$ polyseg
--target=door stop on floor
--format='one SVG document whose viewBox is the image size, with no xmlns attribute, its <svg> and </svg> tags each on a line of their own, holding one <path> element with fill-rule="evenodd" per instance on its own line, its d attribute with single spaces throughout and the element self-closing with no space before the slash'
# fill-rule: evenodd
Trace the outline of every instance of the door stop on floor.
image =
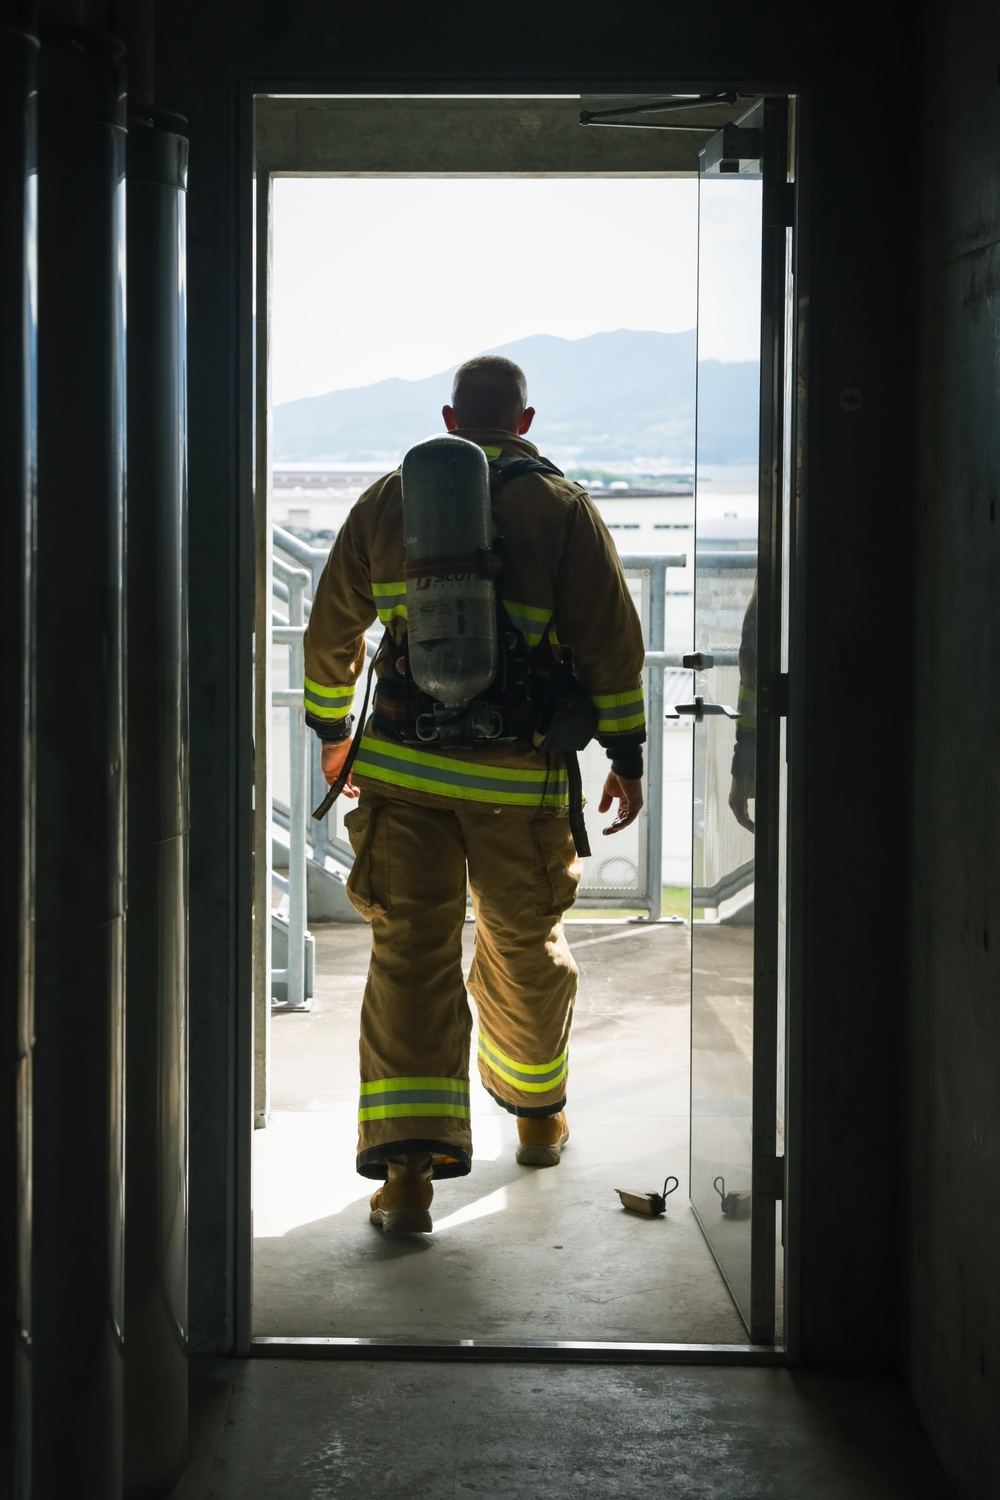
<svg viewBox="0 0 1000 1500">
<path fill-rule="evenodd" d="M 666 1199 L 679 1186 L 678 1177 L 668 1176 L 663 1185 L 663 1189 L 661 1193 L 636 1190 L 616 1189 L 624 1208 L 630 1211 L 644 1216 L 655 1217 L 665 1213 Z"/>
</svg>

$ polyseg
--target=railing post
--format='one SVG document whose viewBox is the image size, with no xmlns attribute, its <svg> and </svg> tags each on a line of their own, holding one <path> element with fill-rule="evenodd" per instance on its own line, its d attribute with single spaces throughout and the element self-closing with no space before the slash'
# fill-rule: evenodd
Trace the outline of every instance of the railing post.
<svg viewBox="0 0 1000 1500">
<path fill-rule="evenodd" d="M 662 914 L 662 804 L 664 707 L 663 666 L 652 666 L 648 673 L 649 701 L 647 715 L 647 795 L 648 799 L 646 867 L 647 899 L 650 922 L 658 922 Z M 666 562 L 660 559 L 650 559 L 650 650 L 663 652 L 665 639 L 665 596 Z"/>
<path fill-rule="evenodd" d="M 289 708 L 289 736 L 290 758 L 288 905 L 287 1001 L 281 1009 L 296 1010 L 305 1009 L 305 944 L 307 920 L 307 902 L 306 835 L 308 811 L 307 732 L 302 703 L 299 697 L 298 705 Z M 299 628 L 289 644 L 289 687 L 301 694 L 304 686 L 304 645 L 301 630 L 304 624 L 304 593 L 308 578 L 304 571 L 288 569 L 289 625 Z"/>
</svg>

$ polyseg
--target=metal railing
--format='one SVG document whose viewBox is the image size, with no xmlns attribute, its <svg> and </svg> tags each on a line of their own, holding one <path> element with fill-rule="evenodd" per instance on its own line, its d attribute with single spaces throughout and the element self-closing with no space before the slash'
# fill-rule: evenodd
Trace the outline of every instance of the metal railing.
<svg viewBox="0 0 1000 1500">
<path fill-rule="evenodd" d="M 328 790 L 322 775 L 320 742 L 307 729 L 303 712 L 304 634 L 313 594 L 329 554 L 274 526 L 272 645 L 288 648 L 287 685 L 272 689 L 272 708 L 288 710 L 288 753 L 287 799 L 274 795 L 271 824 L 287 838 L 288 877 L 274 870 L 271 879 L 287 898 L 288 958 L 284 969 L 272 969 L 272 990 L 279 985 L 287 997 L 281 1009 L 305 1009 L 308 878 L 310 862 L 320 868 L 350 869 L 352 854 L 347 840 L 330 831 L 330 820 L 317 821 L 309 815 Z M 681 655 L 664 651 L 666 570 L 687 567 L 686 554 L 624 554 L 621 559 L 628 581 L 639 586 L 638 606 L 647 647 L 644 670 L 647 716 L 647 801 L 633 846 L 637 857 L 633 861 L 622 854 L 622 834 L 615 846 L 616 863 L 635 867 L 633 880 L 604 882 L 599 864 L 583 878 L 578 899 L 578 906 L 644 910 L 651 921 L 659 921 L 662 910 L 662 797 L 664 737 L 664 670 L 682 667 Z M 590 779 L 604 778 L 607 763 L 599 746 L 589 763 Z M 369 650 L 376 650 L 382 629 L 376 626 L 368 635 Z"/>
</svg>

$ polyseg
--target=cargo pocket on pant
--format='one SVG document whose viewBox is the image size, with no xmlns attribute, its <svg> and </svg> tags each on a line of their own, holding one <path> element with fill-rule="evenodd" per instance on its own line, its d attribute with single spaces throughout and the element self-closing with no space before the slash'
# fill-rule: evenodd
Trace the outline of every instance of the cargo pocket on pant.
<svg viewBox="0 0 1000 1500">
<path fill-rule="evenodd" d="M 567 816 L 544 815 L 532 822 L 532 830 L 540 853 L 541 865 L 537 879 L 536 914 L 558 916 L 571 906 L 576 897 L 582 871 L 582 863 L 576 852 Z"/>
<path fill-rule="evenodd" d="M 355 856 L 353 867 L 346 883 L 347 892 L 352 904 L 365 919 L 369 920 L 390 910 L 389 881 L 388 835 L 384 806 L 358 806 L 345 816 L 344 822 Z"/>
</svg>

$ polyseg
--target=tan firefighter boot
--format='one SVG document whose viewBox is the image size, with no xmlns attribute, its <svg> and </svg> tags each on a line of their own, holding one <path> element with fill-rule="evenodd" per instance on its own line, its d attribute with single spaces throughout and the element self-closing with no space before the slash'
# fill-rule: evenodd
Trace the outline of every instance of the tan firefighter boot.
<svg viewBox="0 0 1000 1500">
<path fill-rule="evenodd" d="M 516 1152 L 517 1164 L 535 1166 L 553 1166 L 559 1164 L 562 1148 L 568 1142 L 569 1134 L 565 1113 L 563 1110 L 555 1115 L 542 1118 L 517 1117 L 519 1143 Z"/>
<path fill-rule="evenodd" d="M 433 1195 L 432 1181 L 432 1156 L 428 1153 L 403 1155 L 387 1162 L 388 1174 L 386 1183 L 373 1194 L 370 1201 L 370 1223 L 388 1232 L 405 1232 L 428 1233 L 432 1231 L 432 1219 L 429 1211 Z"/>
</svg>

